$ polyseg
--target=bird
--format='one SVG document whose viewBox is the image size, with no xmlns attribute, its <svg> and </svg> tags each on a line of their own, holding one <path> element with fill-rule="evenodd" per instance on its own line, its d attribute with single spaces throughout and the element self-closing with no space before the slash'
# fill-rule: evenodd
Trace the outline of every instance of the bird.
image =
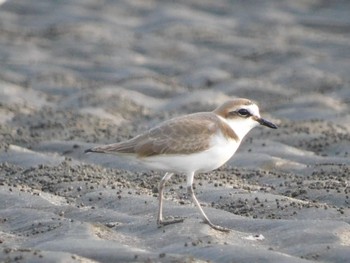
<svg viewBox="0 0 350 263">
<path fill-rule="evenodd" d="M 116 143 L 98 146 L 88 149 L 84 152 L 110 154 L 128 157 L 132 158 L 147 167 L 166 172 L 159 184 L 157 224 L 160 226 L 174 223 L 183 222 L 184 218 L 173 218 L 168 220 L 163 218 L 163 195 L 166 182 L 171 178 L 174 173 L 186 175 L 186 179 L 187 193 L 198 208 L 203 218 L 203 222 L 207 224 L 213 229 L 226 232 L 231 230 L 215 224 L 207 217 L 195 195 L 193 187 L 193 183 L 195 174 L 203 172 L 209 172 L 218 168 L 227 162 L 235 153 L 243 139 L 250 130 L 258 125 L 262 125 L 274 129 L 278 129 L 275 124 L 261 117 L 259 112 L 259 108 L 256 103 L 248 99 L 242 98 L 234 98 L 225 102 L 210 112 L 199 112 L 177 117 L 167 120 L 131 139 Z"/>
</svg>

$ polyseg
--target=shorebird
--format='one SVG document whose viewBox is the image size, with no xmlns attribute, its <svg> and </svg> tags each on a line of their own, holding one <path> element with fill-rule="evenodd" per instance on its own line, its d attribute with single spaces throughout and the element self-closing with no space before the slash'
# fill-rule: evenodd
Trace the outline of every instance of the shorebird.
<svg viewBox="0 0 350 263">
<path fill-rule="evenodd" d="M 229 229 L 213 224 L 204 212 L 194 193 L 193 186 L 194 174 L 202 172 L 208 172 L 218 168 L 228 161 L 234 154 L 245 136 L 251 129 L 260 124 L 273 129 L 278 128 L 275 124 L 262 118 L 260 115 L 258 106 L 250 100 L 242 98 L 230 100 L 224 103 L 211 112 L 203 112 L 195 113 L 174 118 L 161 123 L 157 126 L 129 140 L 117 143 L 94 147 L 84 152 L 102 153 L 120 155 L 124 155 L 135 159 L 144 165 L 152 169 L 162 170 L 166 172 L 159 185 L 159 206 L 157 220 L 158 225 L 164 225 L 181 222 L 185 219 L 180 219 L 164 220 L 163 215 L 163 195 L 165 184 L 171 177 L 175 173 L 185 174 L 187 177 L 187 191 L 195 204 L 199 209 L 205 223 L 214 229 L 222 231 L 229 231 Z"/>
</svg>

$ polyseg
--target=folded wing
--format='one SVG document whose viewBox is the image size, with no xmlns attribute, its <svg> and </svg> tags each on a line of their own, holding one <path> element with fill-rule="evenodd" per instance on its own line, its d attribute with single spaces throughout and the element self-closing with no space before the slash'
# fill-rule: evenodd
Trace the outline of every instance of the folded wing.
<svg viewBox="0 0 350 263">
<path fill-rule="evenodd" d="M 95 147 L 87 151 L 90 152 L 94 152 L 114 154 L 136 154 L 139 158 L 163 154 L 187 154 L 207 150 L 210 146 L 211 137 L 220 127 L 220 121 L 216 115 L 208 112 L 209 113 L 197 113 L 181 117 L 175 118 L 165 122 L 146 132 L 127 141 L 118 143 Z"/>
</svg>

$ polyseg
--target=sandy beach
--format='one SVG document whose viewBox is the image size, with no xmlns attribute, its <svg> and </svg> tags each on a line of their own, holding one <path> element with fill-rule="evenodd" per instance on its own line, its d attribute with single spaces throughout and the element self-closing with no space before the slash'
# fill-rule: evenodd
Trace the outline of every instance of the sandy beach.
<svg viewBox="0 0 350 263">
<path fill-rule="evenodd" d="M 74 0 L 70 1 L 10 0 L 0 4 L 0 262 L 254 262 L 338 262 L 349 262 L 350 254 L 350 2 L 337 0 L 255 1 L 158 1 L 130 0 L 120 1 Z M 250 98 L 259 104 L 262 115 L 278 125 L 277 131 L 259 126 L 249 133 L 232 159 L 216 171 L 195 175 L 195 193 L 209 218 L 216 224 L 232 229 L 229 233 L 219 232 L 202 223 L 198 210 L 186 195 L 186 177 L 180 174 L 174 176 L 166 186 L 164 215 L 186 217 L 184 222 L 159 228 L 156 223 L 158 204 L 158 185 L 163 173 L 146 169 L 117 156 L 84 154 L 84 150 L 96 145 L 111 143 L 128 139 L 169 118 L 200 111 L 211 111 L 226 100 L 237 97 Z"/>
</svg>

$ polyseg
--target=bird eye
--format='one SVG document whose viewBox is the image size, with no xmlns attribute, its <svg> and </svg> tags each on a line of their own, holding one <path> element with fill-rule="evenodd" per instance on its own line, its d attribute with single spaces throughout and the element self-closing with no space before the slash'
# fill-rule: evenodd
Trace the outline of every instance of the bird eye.
<svg viewBox="0 0 350 263">
<path fill-rule="evenodd" d="M 237 111 L 239 115 L 244 116 L 246 117 L 251 115 L 249 111 L 246 109 L 241 109 Z"/>
</svg>

